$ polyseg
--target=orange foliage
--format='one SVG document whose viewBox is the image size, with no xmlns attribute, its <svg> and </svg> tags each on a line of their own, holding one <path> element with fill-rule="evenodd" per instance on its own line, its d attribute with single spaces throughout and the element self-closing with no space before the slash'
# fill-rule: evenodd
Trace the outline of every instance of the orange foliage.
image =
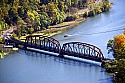
<svg viewBox="0 0 125 83">
<path fill-rule="evenodd" d="M 90 1 L 90 3 L 93 3 L 95 1 L 91 0 Z"/>
<path fill-rule="evenodd" d="M 2 8 L 0 8 L 0 14 L 2 12 Z"/>
<path fill-rule="evenodd" d="M 125 46 L 125 34 L 121 34 L 119 35 L 114 37 L 114 49 L 117 50 L 124 46 Z"/>
</svg>

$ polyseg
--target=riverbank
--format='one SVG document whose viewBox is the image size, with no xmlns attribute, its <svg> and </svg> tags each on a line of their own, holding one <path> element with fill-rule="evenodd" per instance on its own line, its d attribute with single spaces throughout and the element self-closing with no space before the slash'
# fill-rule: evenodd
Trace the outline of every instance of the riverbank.
<svg viewBox="0 0 125 83">
<path fill-rule="evenodd" d="M 81 23 L 82 23 L 87 19 L 85 18 L 79 18 L 74 21 L 66 22 L 64 22 L 53 26 L 49 26 L 49 29 L 47 29 L 39 32 L 43 33 L 43 35 L 48 36 L 53 36 L 63 32 L 67 30 L 75 27 Z"/>
<path fill-rule="evenodd" d="M 93 5 L 89 7 L 84 9 L 78 10 L 77 13 L 76 13 L 69 15 L 65 15 L 66 17 L 64 20 L 64 22 L 51 26 L 46 27 L 46 28 L 39 31 L 39 29 L 37 32 L 33 33 L 32 32 L 35 30 L 31 28 L 30 27 L 29 32 L 32 34 L 27 34 L 30 35 L 40 35 L 49 36 L 53 36 L 63 32 L 78 25 L 86 20 L 87 18 L 92 17 L 98 14 L 100 14 L 109 10 L 111 7 L 112 6 L 109 1 L 102 2 L 100 1 L 97 3 L 98 2 L 90 4 Z M 24 36 L 19 37 L 21 38 L 16 38 L 21 40 L 25 39 L 25 38 L 27 35 Z M 41 28 L 43 28 L 42 26 Z M 27 32 L 26 30 L 25 32 Z"/>
<path fill-rule="evenodd" d="M 53 26 L 49 26 L 49 28 L 44 30 L 33 33 L 32 35 L 42 35 L 51 37 L 55 35 L 59 34 L 67 30 L 75 27 L 79 25 L 79 24 L 84 22 L 84 20 L 85 22 L 87 18 L 86 18 L 81 17 L 73 21 L 68 22 L 64 22 Z M 27 38 L 25 37 L 32 34 L 29 34 L 25 36 L 21 36 L 19 39 L 23 41 L 23 39 Z"/>
</svg>

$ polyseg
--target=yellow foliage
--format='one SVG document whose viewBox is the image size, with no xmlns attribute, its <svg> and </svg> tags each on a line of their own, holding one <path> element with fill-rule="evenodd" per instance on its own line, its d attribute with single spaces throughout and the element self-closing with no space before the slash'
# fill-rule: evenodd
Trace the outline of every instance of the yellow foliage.
<svg viewBox="0 0 125 83">
<path fill-rule="evenodd" d="M 124 46 L 125 46 L 125 34 L 121 34 L 119 35 L 114 37 L 114 49 L 117 50 Z"/>
<path fill-rule="evenodd" d="M 31 19 L 32 20 L 34 20 L 35 16 L 34 15 L 31 11 L 28 11 L 27 14 Z"/>
</svg>

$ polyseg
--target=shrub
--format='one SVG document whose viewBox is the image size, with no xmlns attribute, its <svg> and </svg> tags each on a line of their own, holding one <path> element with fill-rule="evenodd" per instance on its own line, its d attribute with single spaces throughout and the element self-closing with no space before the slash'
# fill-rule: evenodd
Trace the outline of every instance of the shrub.
<svg viewBox="0 0 125 83">
<path fill-rule="evenodd" d="M 125 59 L 120 59 L 117 64 L 116 71 L 117 73 L 115 75 L 115 82 L 118 83 L 125 83 L 125 74 L 124 76 L 125 72 Z"/>
</svg>

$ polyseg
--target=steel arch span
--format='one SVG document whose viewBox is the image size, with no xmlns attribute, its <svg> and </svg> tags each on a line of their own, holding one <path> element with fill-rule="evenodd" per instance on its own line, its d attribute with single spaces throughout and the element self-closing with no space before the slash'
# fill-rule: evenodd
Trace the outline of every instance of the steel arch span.
<svg viewBox="0 0 125 83">
<path fill-rule="evenodd" d="M 63 44 L 60 54 L 60 56 L 67 55 L 76 57 L 88 59 L 96 61 L 102 62 L 103 59 L 104 61 L 104 57 L 102 53 L 101 49 L 100 49 L 97 47 L 93 45 L 85 43 L 77 42 L 71 42 Z"/>
<path fill-rule="evenodd" d="M 46 51 L 56 53 L 61 57 L 65 57 L 62 55 L 66 55 L 75 57 L 87 59 L 99 62 L 102 62 L 106 60 L 106 58 L 104 58 L 103 54 L 100 48 L 97 47 L 93 45 L 85 43 L 79 42 L 71 42 L 63 44 L 63 46 L 61 46 L 59 41 L 51 37 L 49 37 L 41 35 L 29 35 L 31 36 L 27 36 L 25 40 L 25 42 L 22 42 L 16 39 L 12 38 L 8 40 L 11 43 L 16 44 L 14 45 L 18 47 L 20 45 L 24 46 L 22 47 L 26 49 L 27 49 L 27 47 L 31 48 L 35 48 L 37 49 Z"/>
<path fill-rule="evenodd" d="M 39 49 L 52 52 L 59 53 L 61 48 L 59 41 L 51 37 L 49 37 L 41 35 L 33 35 L 31 36 L 27 36 L 25 42 L 27 47 L 30 47 Z"/>
</svg>

